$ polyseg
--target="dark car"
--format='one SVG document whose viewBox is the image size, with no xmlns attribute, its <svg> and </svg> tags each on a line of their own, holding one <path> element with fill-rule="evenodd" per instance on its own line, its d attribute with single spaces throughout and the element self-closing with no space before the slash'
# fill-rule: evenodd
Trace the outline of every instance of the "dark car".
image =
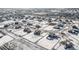
<svg viewBox="0 0 79 59">
<path fill-rule="evenodd" d="M 17 29 L 21 28 L 21 26 L 15 26 L 15 29 Z"/>
<path fill-rule="evenodd" d="M 34 24 L 30 23 L 27 23 L 28 26 L 32 26 Z"/>
<path fill-rule="evenodd" d="M 74 29 L 78 29 L 78 27 L 74 25 L 74 26 L 71 27 Z"/>
<path fill-rule="evenodd" d="M 74 29 L 74 31 L 79 33 L 79 29 Z"/>
<path fill-rule="evenodd" d="M 8 28 L 10 26 L 6 24 L 5 26 L 4 24 L 4 28 Z"/>
<path fill-rule="evenodd" d="M 34 26 L 37 28 L 41 28 L 41 26 L 39 25 Z"/>
<path fill-rule="evenodd" d="M 32 31 L 28 28 L 26 28 L 22 31 L 29 33 Z"/>
<path fill-rule="evenodd" d="M 69 30 L 68 32 L 75 35 L 79 35 L 77 34 L 79 33 L 73 30 Z"/>
<path fill-rule="evenodd" d="M 50 35 L 52 34 L 48 35 L 47 39 L 50 40 L 52 40 L 60 38 L 59 36 L 58 38 L 58 36 L 54 34 Z"/>
<path fill-rule="evenodd" d="M 62 29 L 60 27 L 56 26 L 53 28 L 58 29 Z"/>
<path fill-rule="evenodd" d="M 62 24 L 57 25 L 60 27 L 61 27 L 65 26 Z"/>
<path fill-rule="evenodd" d="M 64 24 L 66 24 L 66 22 L 61 22 Z"/>
<path fill-rule="evenodd" d="M 15 25 L 18 25 L 19 23 L 20 22 L 15 22 Z"/>
<path fill-rule="evenodd" d="M 34 33 L 34 35 L 40 35 L 41 33 L 41 31 L 40 30 L 36 30 Z"/>
<path fill-rule="evenodd" d="M 67 42 L 64 48 L 67 50 L 75 50 L 74 45 L 73 47 L 73 43 L 69 43 L 68 45 Z"/>
</svg>

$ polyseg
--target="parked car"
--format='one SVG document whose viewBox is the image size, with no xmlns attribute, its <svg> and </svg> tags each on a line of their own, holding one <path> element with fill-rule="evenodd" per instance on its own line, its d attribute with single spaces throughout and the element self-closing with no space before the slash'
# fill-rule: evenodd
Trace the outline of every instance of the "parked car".
<svg viewBox="0 0 79 59">
<path fill-rule="evenodd" d="M 73 43 L 69 42 L 71 43 L 66 43 L 65 47 L 63 47 L 67 50 L 75 50 L 74 45 L 73 47 Z"/>
<path fill-rule="evenodd" d="M 74 25 L 74 26 L 71 27 L 74 29 L 78 29 L 78 27 Z"/>
<path fill-rule="evenodd" d="M 29 33 L 32 31 L 28 28 L 26 28 L 22 31 Z"/>
<path fill-rule="evenodd" d="M 75 35 L 79 35 L 77 34 L 79 33 L 73 30 L 69 30 L 68 32 Z"/>
<path fill-rule="evenodd" d="M 48 40 L 52 40 L 60 38 L 61 37 L 56 36 L 58 35 L 53 34 L 49 34 L 47 38 Z"/>
<path fill-rule="evenodd" d="M 41 26 L 39 25 L 34 26 L 37 28 L 41 28 Z"/>
<path fill-rule="evenodd" d="M 40 30 L 36 30 L 34 33 L 34 35 L 40 35 L 41 33 L 41 31 Z"/>
</svg>

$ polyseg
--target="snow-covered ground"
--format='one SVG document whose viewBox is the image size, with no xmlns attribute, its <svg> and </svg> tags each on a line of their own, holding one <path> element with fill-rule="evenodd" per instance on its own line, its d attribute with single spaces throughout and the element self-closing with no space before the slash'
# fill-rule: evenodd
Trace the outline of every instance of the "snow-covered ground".
<svg viewBox="0 0 79 59">
<path fill-rule="evenodd" d="M 28 33 L 23 31 L 25 29 L 20 29 L 17 31 L 13 31 L 13 33 L 18 35 L 22 36 Z"/>
<path fill-rule="evenodd" d="M 13 38 L 7 35 L 5 36 L 3 36 L 0 40 L 0 46 L 12 40 L 13 40 Z"/>
<path fill-rule="evenodd" d="M 0 24 L 10 24 L 16 21 L 10 20 L 7 21 L 5 21 L 1 23 Z"/>
<path fill-rule="evenodd" d="M 64 50 L 64 45 L 60 44 L 61 41 L 66 41 L 66 39 L 63 39 L 62 36 L 59 42 L 55 47 L 55 49 L 60 50 Z"/>
<path fill-rule="evenodd" d="M 47 35 L 38 42 L 36 43 L 39 45 L 44 47 L 48 49 L 51 49 L 55 46 L 53 45 L 57 45 L 55 44 L 60 40 L 49 40 L 45 37 L 49 36 Z"/>
<path fill-rule="evenodd" d="M 49 31 L 52 30 L 53 30 L 53 26 L 49 26 L 43 29 Z"/>
<path fill-rule="evenodd" d="M 24 36 L 23 37 L 33 42 L 35 42 L 40 39 L 47 34 L 45 33 L 41 34 L 40 36 L 36 35 L 34 35 L 34 32 L 31 33 Z"/>
</svg>

